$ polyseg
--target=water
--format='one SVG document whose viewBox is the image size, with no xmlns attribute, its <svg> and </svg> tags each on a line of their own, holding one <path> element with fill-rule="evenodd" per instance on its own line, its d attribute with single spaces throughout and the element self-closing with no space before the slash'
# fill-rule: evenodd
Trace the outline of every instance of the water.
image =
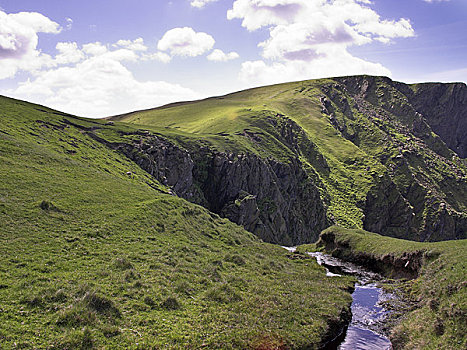
<svg viewBox="0 0 467 350">
<path fill-rule="evenodd" d="M 351 306 L 352 318 L 343 341 L 337 348 L 340 350 L 385 350 L 392 349 L 391 343 L 381 330 L 383 328 L 385 319 L 390 313 L 381 306 L 382 302 L 392 297 L 390 294 L 384 293 L 382 289 L 377 286 L 376 282 L 381 279 L 381 276 L 354 264 L 346 262 L 322 253 L 307 253 L 317 259 L 318 264 L 325 267 L 327 271 L 326 275 L 331 276 L 352 275 L 357 277 L 358 281 L 355 286 L 355 290 L 352 294 L 353 301 Z M 291 252 L 295 252 L 295 247 L 283 247 Z"/>
<path fill-rule="evenodd" d="M 382 307 L 380 303 L 392 297 L 377 286 L 375 282 L 381 279 L 380 275 L 366 270 L 361 267 L 321 253 L 308 253 L 312 256 L 316 258 L 318 263 L 326 268 L 328 276 L 352 275 L 357 277 L 358 281 L 352 294 L 353 301 L 351 307 L 352 315 L 352 319 L 346 333 L 344 341 L 339 345 L 337 349 L 342 350 L 385 350 L 392 349 L 390 341 L 381 331 L 386 317 L 390 313 Z"/>
</svg>

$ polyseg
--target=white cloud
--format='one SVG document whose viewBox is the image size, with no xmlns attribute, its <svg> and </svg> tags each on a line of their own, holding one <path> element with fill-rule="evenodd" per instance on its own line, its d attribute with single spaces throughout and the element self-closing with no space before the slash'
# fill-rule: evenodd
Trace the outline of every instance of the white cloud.
<svg viewBox="0 0 467 350">
<path fill-rule="evenodd" d="M 201 8 L 205 6 L 206 4 L 214 2 L 216 2 L 219 0 L 192 0 L 190 4 L 192 4 L 190 5 L 197 8 Z"/>
<path fill-rule="evenodd" d="M 363 74 L 391 76 L 391 72 L 381 64 L 369 62 L 353 56 L 344 50 L 338 49 L 328 55 L 313 60 L 305 64 L 301 61 L 293 61 L 275 62 L 268 64 L 261 60 L 257 61 L 248 61 L 243 63 L 240 74 L 240 79 L 245 82 L 252 84 L 270 84 L 279 83 L 287 81 L 295 81 L 309 79 L 321 78 L 333 76 L 339 76 Z"/>
<path fill-rule="evenodd" d="M 169 51 L 172 56 L 188 56 L 193 57 L 198 56 L 212 49 L 215 42 L 212 36 L 203 32 L 195 32 L 191 27 L 185 27 L 181 28 L 175 28 L 167 31 L 158 43 L 158 49 L 162 51 Z"/>
<path fill-rule="evenodd" d="M 84 53 L 80 50 L 75 42 L 72 43 L 68 42 L 60 42 L 56 44 L 56 49 L 60 52 L 55 58 L 57 64 L 65 64 L 76 63 L 80 61 L 85 58 Z"/>
<path fill-rule="evenodd" d="M 168 63 L 171 61 L 171 57 L 167 54 L 163 52 L 154 52 L 156 53 L 149 54 L 145 54 L 142 56 L 142 60 L 148 61 L 149 60 L 153 60 L 158 61 L 164 63 Z"/>
<path fill-rule="evenodd" d="M 43 54 L 37 49 L 38 41 L 38 33 L 44 33 L 57 34 L 62 30 L 59 25 L 41 14 L 33 12 L 22 12 L 14 14 L 10 14 L 0 11 L 0 79 L 14 77 L 19 70 L 35 72 L 43 67 L 49 67 L 53 65 L 53 60 L 49 55 Z"/>
<path fill-rule="evenodd" d="M 211 54 L 207 56 L 207 59 L 212 61 L 219 62 L 223 62 L 236 59 L 240 57 L 239 56 L 238 53 L 234 52 L 226 53 L 219 49 L 215 49 Z"/>
<path fill-rule="evenodd" d="M 67 30 L 71 30 L 72 29 L 73 21 L 71 18 L 67 17 L 66 19 L 67 25 L 66 23 L 66 28 Z"/>
<path fill-rule="evenodd" d="M 195 98 L 199 96 L 191 90 L 178 85 L 160 81 L 150 81 L 144 82 L 136 80 L 132 73 L 119 61 L 126 55 L 112 54 L 118 51 L 108 52 L 98 56 L 93 56 L 79 63 L 73 67 L 63 67 L 43 72 L 34 79 L 19 84 L 18 88 L 6 92 L 10 96 L 25 99 L 50 106 L 59 110 L 88 117 L 100 117 L 153 107 L 167 103 Z"/>
<path fill-rule="evenodd" d="M 89 55 L 96 56 L 101 55 L 107 52 L 108 50 L 106 46 L 99 42 L 93 42 L 95 43 L 91 43 L 85 44 L 83 46 L 83 52 L 84 52 Z"/>
<path fill-rule="evenodd" d="M 240 76 L 244 81 L 258 83 L 288 81 L 336 75 L 359 74 L 379 74 L 390 75 L 390 71 L 379 64 L 365 61 L 350 54 L 348 48 L 355 45 L 363 45 L 376 41 L 389 44 L 396 38 L 405 38 L 414 36 L 414 31 L 408 19 L 390 20 L 381 19 L 380 15 L 370 8 L 371 1 L 365 0 L 235 0 L 232 7 L 227 14 L 228 20 L 241 19 L 243 27 L 250 31 L 266 27 L 269 32 L 269 38 L 258 45 L 262 50 L 262 55 L 268 61 L 251 61 L 243 63 Z"/>
<path fill-rule="evenodd" d="M 308 0 L 299 1 L 295 0 L 235 0 L 232 9 L 227 12 L 227 18 L 230 20 L 237 18 L 242 19 L 242 25 L 250 31 L 256 30 L 265 26 L 284 24 L 288 23 L 307 6 L 311 8 L 317 7 L 314 4 L 318 2 L 322 3 L 324 1 Z"/>
<path fill-rule="evenodd" d="M 116 47 L 123 47 L 133 51 L 145 51 L 148 49 L 144 42 L 142 38 L 138 38 L 134 40 L 122 40 L 116 41 L 118 42 L 112 46 Z"/>
<path fill-rule="evenodd" d="M 42 104 L 71 113 L 91 117 L 104 116 L 148 108 L 175 101 L 199 98 L 196 93 L 190 89 L 163 81 L 139 81 L 124 64 L 149 59 L 169 62 L 171 57 L 165 52 L 146 53 L 147 48 L 142 38 L 131 40 L 120 40 L 113 44 L 105 44 L 98 42 L 90 43 L 80 46 L 75 42 L 60 42 L 56 44 L 56 57 L 41 52 L 38 48 L 38 33 L 58 34 L 61 30 L 59 25 L 39 13 L 26 13 L 10 14 L 0 11 L 0 79 L 12 77 L 20 70 L 32 73 L 26 81 L 19 83 L 16 88 L 4 91 L 1 93 L 14 97 Z M 165 36 L 166 49 L 173 54 L 196 56 L 212 48 L 215 39 L 204 33 L 196 33 L 188 28 L 180 28 L 182 36 L 177 30 Z M 72 25 L 72 20 L 67 18 L 67 29 Z M 160 45 L 164 48 L 164 40 Z"/>
</svg>

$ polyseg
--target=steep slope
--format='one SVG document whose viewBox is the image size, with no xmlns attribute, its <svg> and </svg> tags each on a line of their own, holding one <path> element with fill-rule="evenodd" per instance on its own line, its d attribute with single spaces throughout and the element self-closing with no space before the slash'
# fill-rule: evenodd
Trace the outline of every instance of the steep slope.
<svg viewBox="0 0 467 350">
<path fill-rule="evenodd" d="M 92 348 L 208 348 L 212 349 L 281 347 L 300 348 L 308 346 L 314 348 L 333 337 L 349 316 L 350 294 L 346 291 L 353 285 L 349 277 L 336 280 L 325 277 L 323 269 L 313 262 L 296 259 L 280 247 L 260 242 L 253 234 L 199 206 L 170 194 L 172 190 L 162 184 L 123 154 L 114 150 L 102 141 L 97 134 L 124 146 L 147 134 L 133 127 L 77 118 L 36 105 L 0 97 L 0 344 L 2 349 L 31 348 L 87 349 Z M 170 160 L 170 150 L 166 149 L 165 159 Z M 183 158 L 183 152 L 173 156 Z"/>
<path fill-rule="evenodd" d="M 386 235 L 422 241 L 466 238 L 467 228 L 467 173 L 464 156 L 467 87 L 463 84 L 427 84 L 407 85 L 382 77 L 356 76 L 307 81 L 263 87 L 199 101 L 180 103 L 110 118 L 111 120 L 142 125 L 151 133 L 182 151 L 193 164 L 182 174 L 184 179 L 189 178 L 190 186 L 175 191 L 179 195 L 203 206 L 243 226 L 266 241 L 285 244 L 315 241 L 322 229 L 334 223 L 351 228 L 363 228 Z M 127 154 L 147 171 L 161 160 L 146 150 L 152 142 L 149 136 L 124 145 Z M 171 171 L 167 168 L 155 175 L 162 182 Z M 179 168 L 175 160 L 169 165 Z"/>
</svg>

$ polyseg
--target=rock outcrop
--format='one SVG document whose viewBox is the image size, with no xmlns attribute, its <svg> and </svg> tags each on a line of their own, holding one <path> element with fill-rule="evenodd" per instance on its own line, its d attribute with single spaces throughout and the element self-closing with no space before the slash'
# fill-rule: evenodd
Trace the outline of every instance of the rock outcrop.
<svg viewBox="0 0 467 350">
<path fill-rule="evenodd" d="M 265 241 L 287 245 L 292 245 L 309 242 L 316 240 L 320 232 L 329 225 L 324 204 L 321 200 L 319 192 L 312 179 L 308 176 L 299 160 L 291 157 L 289 164 L 270 159 L 264 159 L 252 154 L 239 154 L 220 152 L 201 147 L 191 153 L 163 138 L 155 135 L 142 136 L 137 142 L 112 145 L 119 150 L 162 183 L 168 186 L 179 196 L 204 206 L 213 212 L 227 218 L 254 233 Z"/>
<path fill-rule="evenodd" d="M 376 157 L 387 170 L 385 175 L 374 180 L 374 184 L 367 195 L 365 204 L 361 206 L 364 211 L 363 229 L 394 237 L 426 241 L 466 238 L 467 226 L 467 213 L 464 199 L 467 194 L 467 172 L 461 161 L 447 146 L 457 153 L 461 158 L 465 156 L 462 146 L 467 140 L 467 112 L 466 105 L 467 87 L 463 84 L 420 84 L 412 87 L 383 77 L 356 76 L 335 79 L 337 83 L 324 85 L 322 89 L 326 96 L 322 99 L 323 113 L 330 115 L 331 124 L 346 138 L 357 145 L 371 156 Z"/>
</svg>

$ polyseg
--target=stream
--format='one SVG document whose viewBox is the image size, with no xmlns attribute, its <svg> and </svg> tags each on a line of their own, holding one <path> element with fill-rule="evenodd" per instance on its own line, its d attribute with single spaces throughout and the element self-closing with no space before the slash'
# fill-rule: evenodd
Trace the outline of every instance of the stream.
<svg viewBox="0 0 467 350">
<path fill-rule="evenodd" d="M 351 275 L 356 277 L 357 281 L 354 292 L 352 294 L 353 301 L 351 306 L 352 318 L 344 337 L 339 337 L 340 341 L 336 344 L 329 345 L 326 349 L 351 350 L 387 350 L 392 349 L 391 341 L 383 334 L 384 322 L 389 313 L 381 304 L 385 301 L 390 300 L 393 296 L 385 292 L 377 286 L 377 281 L 381 280 L 382 276 L 367 270 L 361 267 L 319 252 L 315 253 L 307 253 L 317 260 L 318 264 L 326 268 L 326 275 L 332 277 L 337 277 L 343 275 Z M 283 247 L 292 252 L 296 249 L 291 247 Z"/>
</svg>

